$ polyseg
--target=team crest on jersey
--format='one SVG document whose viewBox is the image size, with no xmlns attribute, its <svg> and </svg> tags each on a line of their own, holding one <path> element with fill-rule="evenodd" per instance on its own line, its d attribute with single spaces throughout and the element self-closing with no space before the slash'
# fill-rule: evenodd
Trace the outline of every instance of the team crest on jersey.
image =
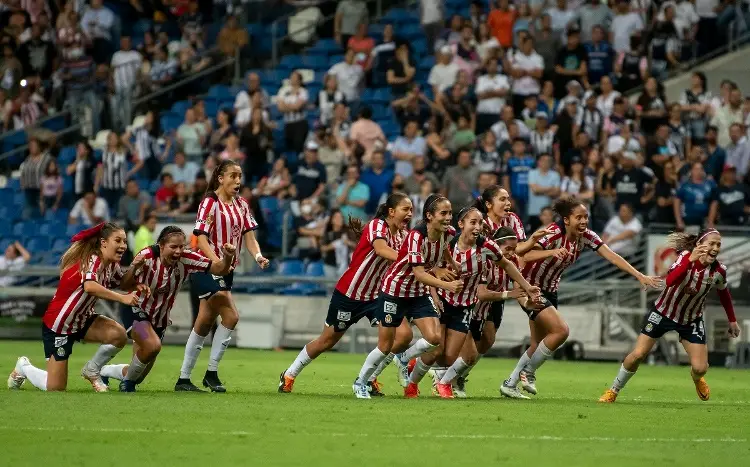
<svg viewBox="0 0 750 467">
<path fill-rule="evenodd" d="M 159 295 L 167 293 L 169 290 L 169 286 L 167 285 L 165 285 L 156 289 L 155 294 Z"/>
<path fill-rule="evenodd" d="M 392 302 L 385 301 L 384 306 L 384 313 L 389 314 L 396 314 L 397 312 L 397 304 Z"/>
<path fill-rule="evenodd" d="M 54 346 L 56 347 L 60 347 L 64 346 L 67 342 L 68 341 L 68 337 L 67 336 L 64 336 L 60 337 L 55 337 Z"/>
<path fill-rule="evenodd" d="M 206 219 L 205 223 L 209 225 L 214 223 L 214 216 L 213 214 L 209 214 L 206 218 Z"/>
<path fill-rule="evenodd" d="M 337 314 L 337 319 L 340 321 L 350 321 L 351 317 L 351 312 L 347 312 L 339 310 Z"/>
<path fill-rule="evenodd" d="M 648 318 L 648 322 L 655 324 L 659 324 L 663 317 L 659 313 L 653 312 L 651 312 Z"/>
<path fill-rule="evenodd" d="M 236 238 L 240 236 L 241 232 L 241 229 L 239 225 L 234 225 L 233 227 L 232 225 L 231 234 L 232 238 Z"/>
<path fill-rule="evenodd" d="M 64 357 L 66 353 L 66 351 L 64 347 L 58 347 L 57 351 L 56 352 L 59 357 Z"/>
<path fill-rule="evenodd" d="M 344 322 L 339 322 L 337 326 L 339 328 L 337 329 L 344 330 L 346 327 L 346 323 Z"/>
<path fill-rule="evenodd" d="M 388 324 L 392 323 L 392 316 L 389 314 L 387 314 L 384 319 L 385 323 Z"/>
<path fill-rule="evenodd" d="M 645 327 L 645 332 L 650 332 L 652 331 L 654 326 L 652 322 L 651 324 L 649 321 Z"/>
</svg>

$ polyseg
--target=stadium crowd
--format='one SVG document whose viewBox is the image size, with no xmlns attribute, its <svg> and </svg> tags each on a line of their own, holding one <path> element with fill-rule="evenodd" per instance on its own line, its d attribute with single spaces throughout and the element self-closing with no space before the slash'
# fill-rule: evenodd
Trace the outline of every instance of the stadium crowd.
<svg viewBox="0 0 750 467">
<path fill-rule="evenodd" d="M 720 95 L 711 95 L 704 74 L 695 71 L 679 102 L 666 100 L 659 81 L 687 60 L 721 44 L 720 25 L 727 23 L 730 6 L 716 1 L 646 2 L 619 0 L 607 4 L 594 1 L 516 2 L 472 2 L 467 15 L 448 15 L 445 1 L 420 0 L 419 35 L 426 40 L 429 53 L 420 55 L 394 25 L 383 20 L 377 34 L 371 34 L 370 14 L 363 0 L 338 1 L 332 38 L 344 53 L 319 80 L 302 67 L 292 70 L 279 89 L 263 86 L 260 74 L 252 71 L 231 105 L 213 109 L 199 96 L 183 108 L 184 122 L 165 132 L 158 111 L 148 110 L 140 126 L 129 131 L 133 97 L 209 65 L 211 58 L 200 55 L 203 20 L 196 1 L 177 2 L 169 8 L 153 10 L 175 20 L 182 39 L 172 43 L 166 31 L 152 32 L 136 48 L 125 31 L 117 45 L 111 39 L 112 14 L 97 0 L 84 10 L 77 1 L 63 3 L 56 20 L 46 0 L 7 1 L 3 17 L 8 16 L 0 74 L 0 101 L 5 129 L 30 125 L 51 107 L 62 108 L 67 101 L 90 102 L 94 135 L 102 122 L 110 131 L 99 151 L 86 142 L 77 144 L 74 157 L 62 164 L 57 149 L 33 138 L 20 174 L 28 219 L 65 208 L 70 223 L 88 225 L 116 217 L 147 240 L 156 218 L 195 214 L 213 170 L 221 159 L 240 160 L 246 181 L 242 194 L 251 202 L 268 240 L 280 219 L 265 219 L 264 200 L 293 217 L 291 251 L 301 258 L 322 258 L 332 272 L 344 269 L 354 240 L 347 235 L 347 217 L 367 218 L 392 191 L 407 192 L 414 202 L 416 223 L 425 197 L 440 190 L 458 210 L 494 183 L 505 186 L 512 195 L 515 210 L 531 230 L 553 220 L 549 205 L 560 196 L 576 195 L 590 204 L 593 225 L 617 252 L 632 252 L 636 235 L 650 222 L 671 224 L 680 229 L 695 225 L 746 225 L 750 204 L 750 101 L 733 82 L 722 82 Z M 247 31 L 230 15 L 219 36 L 220 45 L 247 45 Z M 320 25 L 321 15 L 312 1 L 299 6 L 289 24 Z M 289 37 L 291 49 L 303 50 L 319 36 L 296 33 Z M 16 2 L 32 5 L 25 15 L 13 8 Z M 706 51 L 687 46 L 697 40 Z M 634 104 L 625 94 L 636 91 Z"/>
</svg>

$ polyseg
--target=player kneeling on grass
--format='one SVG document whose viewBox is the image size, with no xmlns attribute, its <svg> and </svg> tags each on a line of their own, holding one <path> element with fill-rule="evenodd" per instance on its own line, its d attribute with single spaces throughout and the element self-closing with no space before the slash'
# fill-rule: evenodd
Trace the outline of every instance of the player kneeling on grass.
<svg viewBox="0 0 750 467">
<path fill-rule="evenodd" d="M 56 292 L 43 317 L 42 335 L 45 355 L 47 362 L 47 371 L 34 367 L 26 356 L 20 357 L 8 380 L 8 388 L 18 390 L 27 379 L 40 390 L 63 391 L 67 388 L 68 374 L 68 361 L 75 342 L 82 341 L 101 344 L 92 359 L 85 364 L 81 373 L 82 377 L 90 382 L 96 392 L 104 392 L 108 390 L 100 376 L 101 368 L 123 348 L 127 341 L 125 329 L 115 321 L 94 313 L 95 305 L 100 298 L 132 306 L 137 303 L 137 293 L 121 294 L 108 289 L 120 286 L 121 282 L 129 283 L 132 278 L 133 268 L 123 275 L 119 263 L 127 247 L 126 232 L 114 223 L 103 223 L 78 233 L 71 240 L 72 244 L 61 258 L 61 276 Z M 138 292 L 148 295 L 148 286 L 138 286 Z"/>
<path fill-rule="evenodd" d="M 138 293 L 138 304 L 132 308 L 133 325 L 128 330 L 128 336 L 134 340 L 131 364 L 105 365 L 101 371 L 103 379 L 113 378 L 121 381 L 119 388 L 121 392 L 135 392 L 136 384 L 140 384 L 150 371 L 161 349 L 161 343 L 170 320 L 170 313 L 177 294 L 190 274 L 199 272 L 203 273 L 207 272 L 215 276 L 223 276 L 230 273 L 237 247 L 228 243 L 222 246 L 222 259 L 218 262 L 213 262 L 198 251 L 185 250 L 186 235 L 178 226 L 167 226 L 161 231 L 156 244 L 143 249 L 136 255 L 130 268 L 137 268 L 132 280 L 137 283 L 147 285 L 152 292 L 151 295 Z"/>
<path fill-rule="evenodd" d="M 716 259 L 721 249 L 721 234 L 713 228 L 696 235 L 675 232 L 669 236 L 669 244 L 680 254 L 669 270 L 666 280 L 666 287 L 651 306 L 644 319 L 644 324 L 633 350 L 624 360 L 612 386 L 600 397 L 599 402 L 614 402 L 620 391 L 635 373 L 658 339 L 668 332 L 675 331 L 679 334 L 681 342 L 690 359 L 691 375 L 699 398 L 704 401 L 710 398 L 710 390 L 704 378 L 708 368 L 708 357 L 703 316 L 706 298 L 711 289 L 715 287 L 729 322 L 729 335 L 733 338 L 739 337 L 740 329 L 736 321 L 732 300 L 727 284 L 727 267 Z"/>
</svg>

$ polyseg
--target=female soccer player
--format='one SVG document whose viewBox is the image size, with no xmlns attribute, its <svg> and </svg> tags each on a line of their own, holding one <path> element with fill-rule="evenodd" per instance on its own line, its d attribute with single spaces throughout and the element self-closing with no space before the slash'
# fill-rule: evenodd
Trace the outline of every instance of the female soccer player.
<svg viewBox="0 0 750 467">
<path fill-rule="evenodd" d="M 437 360 L 443 368 L 451 367 L 444 371 L 437 372 L 437 377 L 443 378 L 436 385 L 441 398 L 453 398 L 452 381 L 456 377 L 457 367 L 453 366 L 466 340 L 473 308 L 477 301 L 477 290 L 488 261 L 495 263 L 520 285 L 531 296 L 539 297 L 539 288 L 531 286 L 523 277 L 515 265 L 504 257 L 501 248 L 494 240 L 480 236 L 484 226 L 482 213 L 476 208 L 472 206 L 460 210 L 457 217 L 461 235 L 451 241 L 450 245 L 452 257 L 460 267 L 459 275 L 462 279 L 463 287 L 459 292 L 452 292 L 442 289 L 435 291 L 441 312 L 440 317 L 442 341 L 437 349 L 417 359 L 416 364 L 410 374 L 410 381 L 405 390 L 405 396 L 411 398 L 418 396 L 418 384 L 424 375 Z"/>
<path fill-rule="evenodd" d="M 261 268 L 268 268 L 269 262 L 262 254 L 254 232 L 257 225 L 247 201 L 238 195 L 241 187 L 242 171 L 239 164 L 230 158 L 221 162 L 214 170 L 206 191 L 206 195 L 199 207 L 194 232 L 198 239 L 198 249 L 214 263 L 221 263 L 222 245 L 229 243 L 235 246 L 236 253 L 232 267 L 239 265 L 239 252 L 244 241 L 247 248 Z M 204 341 L 217 317 L 221 315 L 221 322 L 214 334 L 208 366 L 202 382 L 204 387 L 208 387 L 213 392 L 227 392 L 218 375 L 218 366 L 231 339 L 231 333 L 240 318 L 232 298 L 233 271 L 223 277 L 215 276 L 208 272 L 194 274 L 191 280 L 200 298 L 199 314 L 187 342 L 180 375 L 175 386 L 175 391 L 200 391 L 189 379 L 202 348 Z"/>
<path fill-rule="evenodd" d="M 462 289 L 464 281 L 458 280 L 448 282 L 441 280 L 427 272 L 445 258 L 444 252 L 449 248 L 449 243 L 455 235 L 455 230 L 451 225 L 452 214 L 450 200 L 440 195 L 434 194 L 429 196 L 425 202 L 421 225 L 409 232 L 400 249 L 397 260 L 388 269 L 383 279 L 376 309 L 376 317 L 379 323 L 378 346 L 369 353 L 359 374 L 353 385 L 353 391 L 357 398 L 370 399 L 367 386 L 370 376 L 387 357 L 393 348 L 395 339 L 395 329 L 399 327 L 405 317 L 418 327 L 423 337 L 405 353 L 413 352 L 411 359 L 437 347 L 441 341 L 437 308 L 428 291 L 428 287 L 444 288 L 456 293 Z"/>
<path fill-rule="evenodd" d="M 322 353 L 332 348 L 350 327 L 365 317 L 372 323 L 376 323 L 375 314 L 378 293 L 382 278 L 389 264 L 396 261 L 400 247 L 406 235 L 406 229 L 411 220 L 413 207 L 408 195 L 401 193 L 393 193 L 379 206 L 374 219 L 369 222 L 363 227 L 358 219 L 350 219 L 350 228 L 361 235 L 349 266 L 339 280 L 333 293 L 325 322 L 325 327 L 320 336 L 306 345 L 301 351 L 290 367 L 281 374 L 279 380 L 279 392 L 286 393 L 292 392 L 295 379 L 304 368 Z M 397 328 L 393 350 L 402 351 L 407 348 L 412 338 L 412 332 L 409 323 L 405 322 Z M 380 394 L 380 388 L 375 380 L 368 381 L 371 394 Z"/>
<path fill-rule="evenodd" d="M 161 343 L 170 321 L 170 313 L 177 294 L 192 273 L 208 272 L 216 276 L 223 276 L 230 273 L 236 250 L 235 245 L 227 243 L 222 246 L 222 262 L 213 262 L 201 253 L 185 249 L 186 235 L 178 226 L 166 226 L 160 233 L 156 244 L 145 248 L 138 253 L 133 262 L 138 268 L 133 277 L 132 282 L 147 285 L 152 294 L 138 294 L 138 304 L 132 308 L 132 326 L 127 331 L 128 336 L 133 339 L 133 356 L 130 364 L 107 365 L 102 368 L 101 374 L 106 384 L 109 377 L 120 380 L 120 392 L 135 392 L 136 384 L 140 384 L 150 371 L 161 349 Z M 123 288 L 131 285 L 123 282 Z"/>
<path fill-rule="evenodd" d="M 499 228 L 504 227 L 510 228 L 515 234 L 520 243 L 517 246 L 517 254 L 521 256 L 531 249 L 538 239 L 527 239 L 522 220 L 515 214 L 511 210 L 511 199 L 509 193 L 503 188 L 497 185 L 492 185 L 484 190 L 481 195 L 475 200 L 474 205 L 479 211 L 485 215 L 484 220 L 488 230 L 487 235 L 493 235 Z"/>
<path fill-rule="evenodd" d="M 598 235 L 588 228 L 589 213 L 587 207 L 575 198 L 561 198 L 554 203 L 553 210 L 560 216 L 561 222 L 547 226 L 550 233 L 544 236 L 523 258 L 524 262 L 523 274 L 532 284 L 540 287 L 542 292 L 541 304 L 535 304 L 526 298 L 524 309 L 530 319 L 531 345 L 527 351 L 523 353 L 510 377 L 501 384 L 500 392 L 507 397 L 518 398 L 528 398 L 518 391 L 517 386 L 520 378 L 525 391 L 536 395 L 535 372 L 567 339 L 569 332 L 567 325 L 558 312 L 557 293 L 562 272 L 579 258 L 584 249 L 589 248 L 611 263 L 634 277 L 645 287 L 658 287 L 662 281 L 657 277 L 652 277 L 642 274 L 605 244 Z"/>
<path fill-rule="evenodd" d="M 129 281 L 134 272 L 133 268 L 123 275 L 119 262 L 127 247 L 125 230 L 112 223 L 103 223 L 72 236 L 71 245 L 61 258 L 61 278 L 55 294 L 43 317 L 42 335 L 47 367 L 46 371 L 33 366 L 26 356 L 20 357 L 8 380 L 8 388 L 17 389 L 28 379 L 37 389 L 53 391 L 63 391 L 67 388 L 68 372 L 68 361 L 75 341 L 96 342 L 101 344 L 92 359 L 85 364 L 81 373 L 82 377 L 90 382 L 96 392 L 106 392 L 108 388 L 101 379 L 99 370 L 123 348 L 127 340 L 124 328 L 114 320 L 96 314 L 94 310 L 99 298 L 132 306 L 137 303 L 137 292 L 121 294 L 108 289 L 119 286 L 122 280 Z M 137 289 L 142 293 L 148 294 L 148 288 L 144 286 Z"/>
<path fill-rule="evenodd" d="M 710 390 L 704 378 L 708 368 L 708 359 L 703 316 L 707 294 L 715 287 L 729 322 L 729 336 L 736 339 L 740 334 L 740 328 L 736 321 L 731 295 L 727 286 L 727 267 L 716 259 L 721 249 L 721 235 L 717 230 L 709 229 L 697 235 L 674 233 L 669 236 L 669 244 L 680 254 L 670 268 L 666 278 L 666 286 L 644 317 L 643 326 L 634 348 L 624 360 L 611 388 L 600 397 L 599 402 L 614 402 L 622 389 L 637 370 L 640 364 L 649 353 L 658 339 L 668 332 L 675 331 L 679 334 L 681 342 L 690 359 L 692 377 L 699 399 L 705 401 L 710 398 Z"/>
</svg>

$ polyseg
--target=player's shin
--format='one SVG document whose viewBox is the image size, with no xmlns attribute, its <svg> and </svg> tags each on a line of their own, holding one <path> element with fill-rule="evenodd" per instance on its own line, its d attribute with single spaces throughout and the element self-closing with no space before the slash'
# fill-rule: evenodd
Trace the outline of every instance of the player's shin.
<svg viewBox="0 0 750 467">
<path fill-rule="evenodd" d="M 200 336 L 193 330 L 192 330 L 186 344 L 183 362 L 180 372 L 180 379 L 184 379 L 189 380 L 191 376 L 192 371 L 194 368 L 197 360 L 203 347 L 206 336 Z"/>
<path fill-rule="evenodd" d="M 100 372 L 100 376 L 107 378 L 111 378 L 119 380 L 123 379 L 127 373 L 128 365 L 126 364 L 115 364 L 111 365 L 107 365 L 103 366 Z"/>
<path fill-rule="evenodd" d="M 387 358 L 387 354 L 384 353 L 377 347 L 369 353 L 359 374 L 357 382 L 360 384 L 366 385 L 370 377 L 375 371 L 382 361 Z"/>
<path fill-rule="evenodd" d="M 231 340 L 232 329 L 229 329 L 221 324 L 219 324 L 214 334 L 208 366 L 207 368 L 209 372 L 218 370 L 218 366 Z"/>
<path fill-rule="evenodd" d="M 386 356 L 384 360 L 380 362 L 380 363 L 372 374 L 369 378 L 368 381 L 372 382 L 380 375 L 389 364 L 393 361 L 395 354 L 391 352 Z"/>
<path fill-rule="evenodd" d="M 297 377 L 302 370 L 313 360 L 309 355 L 307 351 L 307 346 L 305 346 L 300 352 L 290 367 L 286 370 L 284 374 L 289 377 L 293 378 Z"/>
<path fill-rule="evenodd" d="M 139 359 L 137 355 L 133 355 L 130 365 L 128 367 L 127 372 L 125 376 L 125 380 L 130 381 L 136 382 L 140 381 L 141 377 L 148 365 L 148 363 L 144 363 Z"/>
</svg>

